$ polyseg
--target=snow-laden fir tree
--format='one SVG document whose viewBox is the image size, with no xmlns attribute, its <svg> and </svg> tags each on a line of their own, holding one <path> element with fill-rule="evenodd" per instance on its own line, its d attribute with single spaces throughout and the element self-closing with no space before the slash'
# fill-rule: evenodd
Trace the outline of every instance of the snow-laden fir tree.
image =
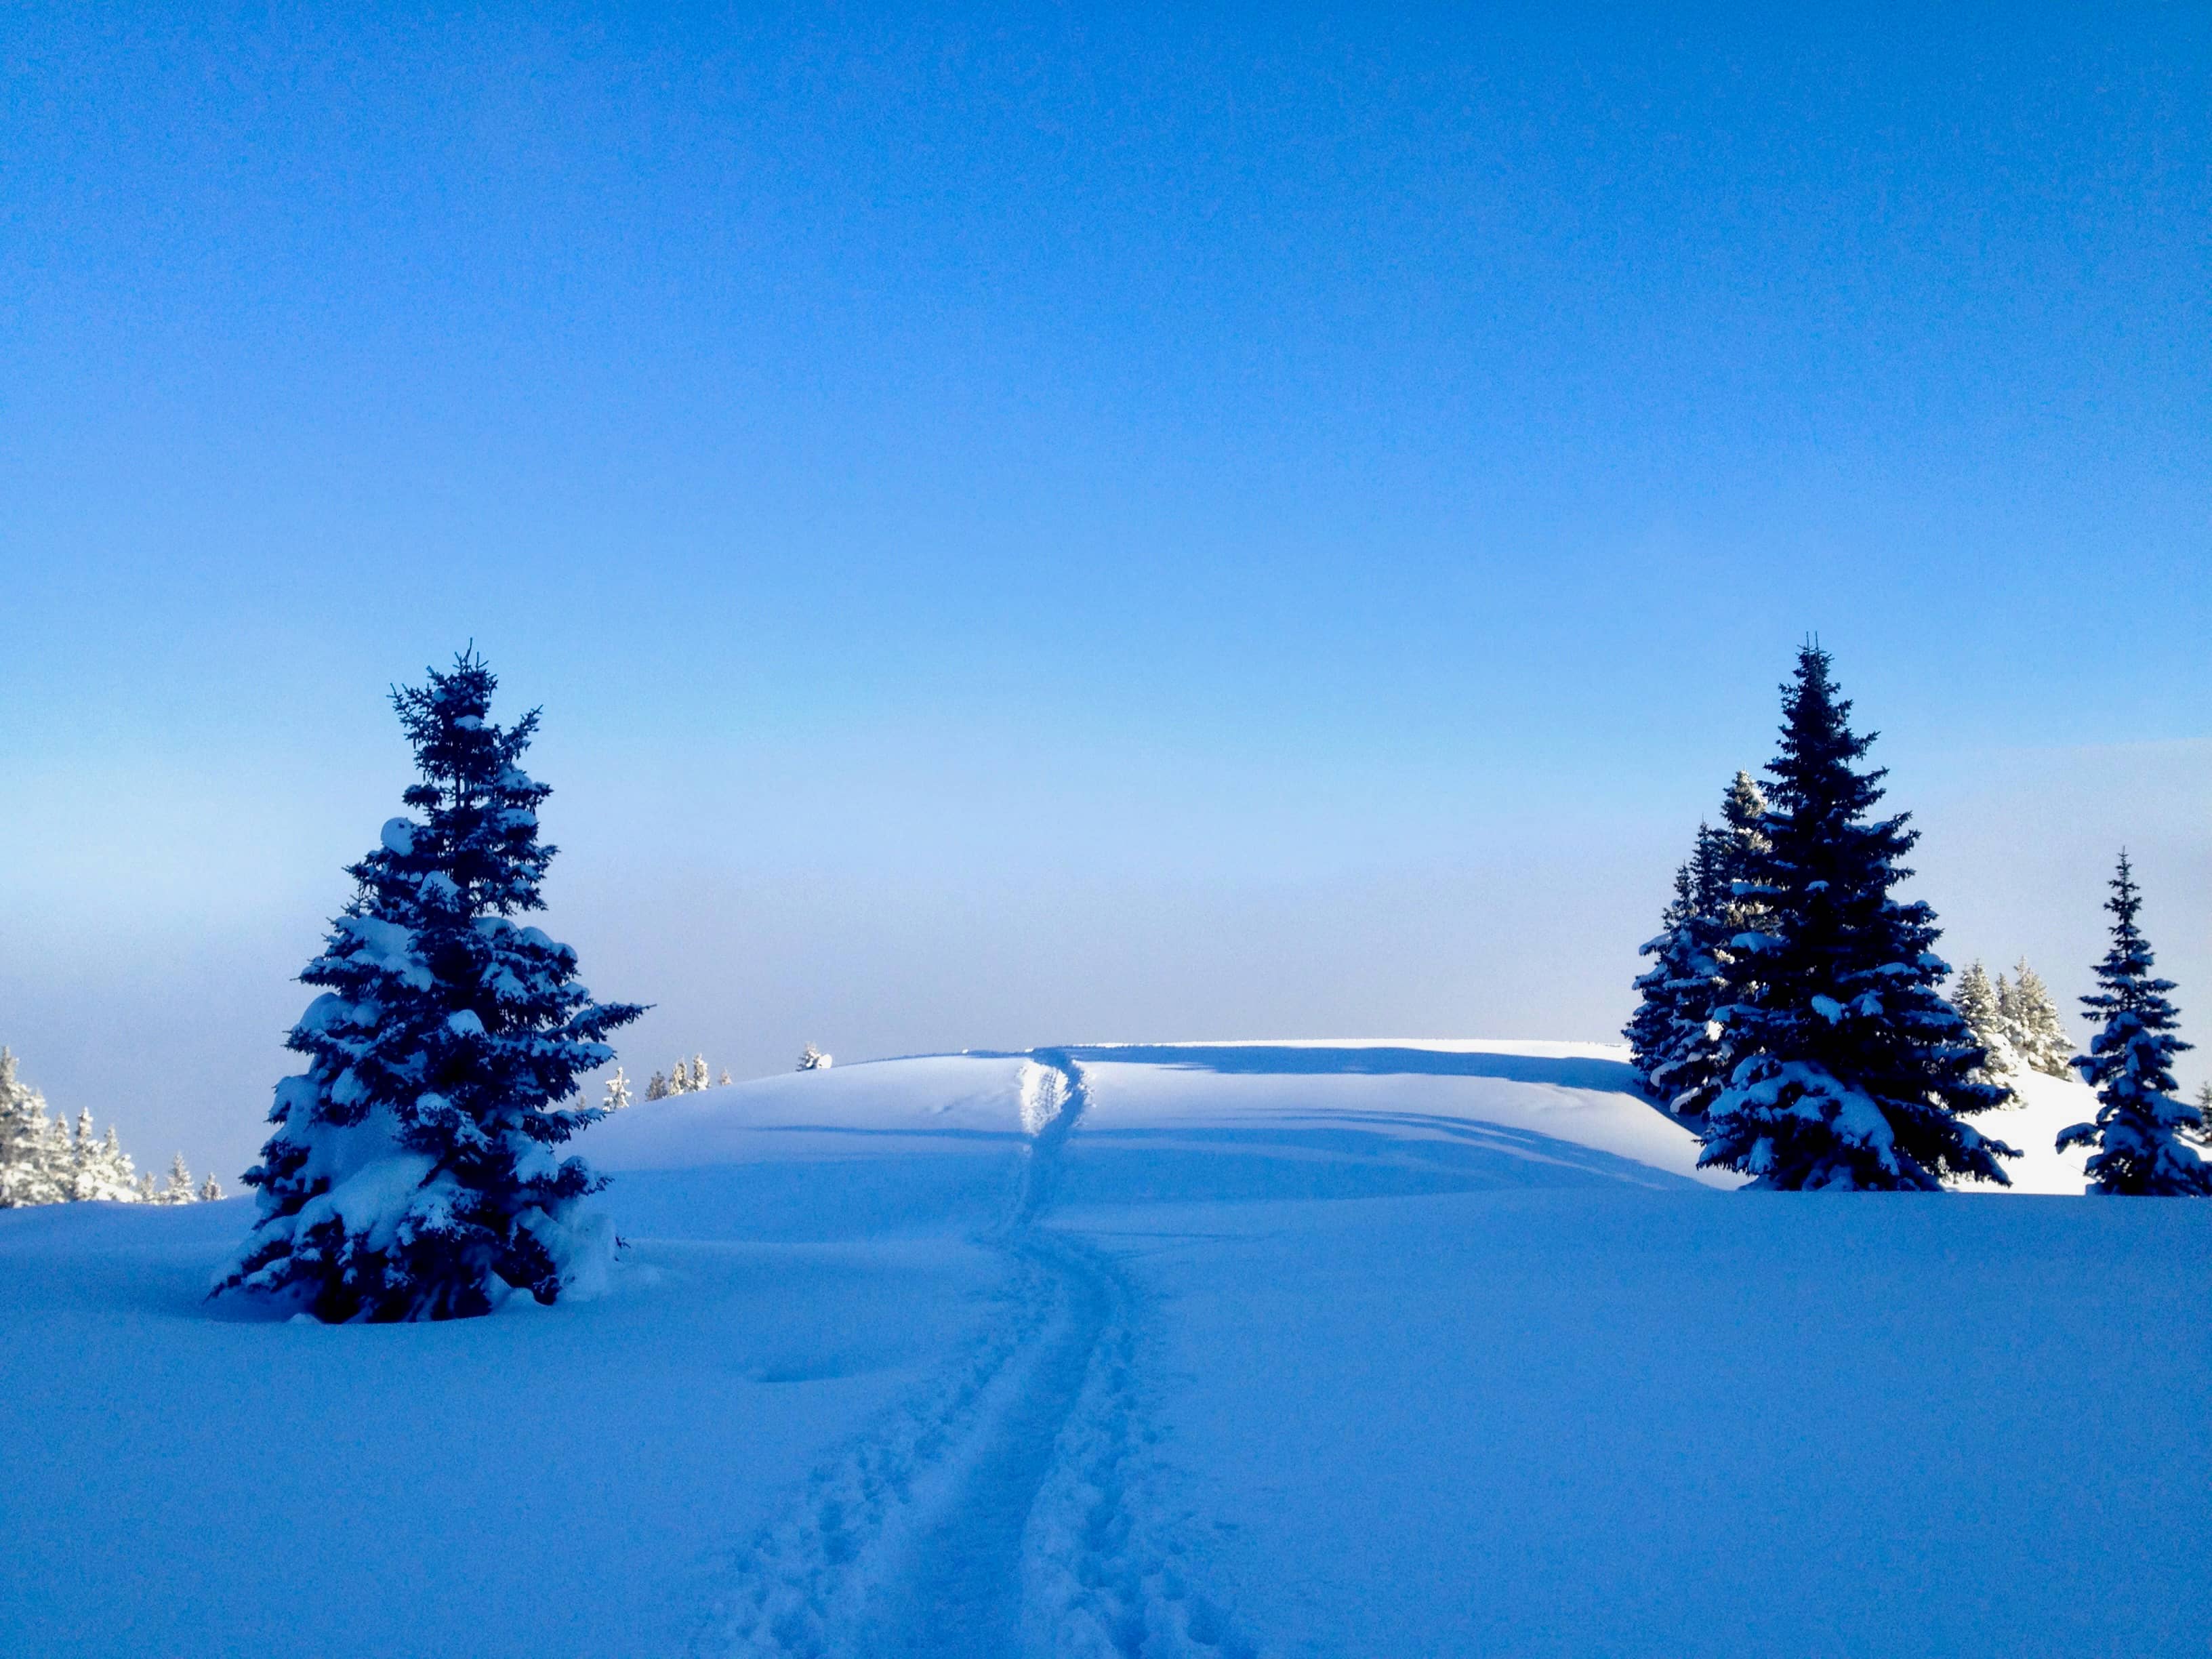
<svg viewBox="0 0 2212 1659">
<path fill-rule="evenodd" d="M 174 1155 L 166 1183 L 155 1197 L 154 1201 L 170 1205 L 196 1202 L 198 1199 L 198 1193 L 181 1152 Z"/>
<path fill-rule="evenodd" d="M 1764 795 L 1747 774 L 1739 769 L 1723 799 L 1723 828 L 1699 824 L 1691 858 L 1677 872 L 1675 896 L 1662 914 L 1662 933 L 1640 948 L 1655 963 L 1636 981 L 1640 1005 L 1626 1031 L 1640 1083 L 1678 1115 L 1694 1122 L 1702 1118 L 1728 1072 L 1723 1030 L 1714 1019 L 1735 956 L 1727 943 L 1735 934 L 1756 927 L 1757 901 L 1739 893 L 1750 858 L 1764 845 L 1758 827 L 1766 808 Z"/>
<path fill-rule="evenodd" d="M 818 1050 L 814 1043 L 809 1042 L 805 1045 L 796 1069 L 802 1072 L 829 1067 L 832 1063 L 830 1056 Z"/>
<path fill-rule="evenodd" d="M 46 1104 L 41 1094 L 19 1077 L 15 1058 L 7 1048 L 0 1045 L 0 1207 L 58 1203 L 66 1198 L 55 1155 L 53 1123 L 46 1117 Z"/>
<path fill-rule="evenodd" d="M 2201 1086 L 2196 1100 L 2198 1119 L 2196 1133 L 2200 1144 L 2212 1148 L 2212 1081 L 2208 1081 Z"/>
<path fill-rule="evenodd" d="M 1741 931 L 1754 921 L 1759 905 L 1755 896 L 1734 892 L 1735 884 L 1745 882 L 1753 860 L 1765 850 L 1766 843 L 1761 826 L 1769 808 L 1765 793 L 1748 772 L 1740 769 L 1735 775 L 1723 802 L 1723 836 L 1720 878 L 1729 891 L 1729 917 L 1733 931 Z"/>
<path fill-rule="evenodd" d="M 1662 932 L 1639 947 L 1638 955 L 1656 958 L 1633 982 L 1640 1000 L 1623 1032 L 1630 1048 L 1632 1066 L 1647 1092 L 1662 1094 L 1655 1076 L 1674 1056 L 1679 1039 L 1675 1012 L 1675 983 L 1694 960 L 1688 949 L 1687 933 L 1695 915 L 1691 865 L 1686 861 L 1675 872 L 1673 896 L 1661 914 Z M 811 1044 L 801 1058 L 799 1070 L 807 1070 Z M 1701 836 L 1711 833 L 1701 825 Z"/>
<path fill-rule="evenodd" d="M 324 1321 L 432 1319 L 484 1314 L 517 1289 L 544 1303 L 602 1268 L 611 1249 L 611 1230 L 580 1202 L 604 1182 L 563 1144 L 601 1115 L 596 1107 L 565 1108 L 581 1076 L 615 1058 L 605 1037 L 643 1012 L 632 1005 L 596 1002 L 577 978 L 575 953 L 515 917 L 544 908 L 539 886 L 555 849 L 538 842 L 538 808 L 550 792 L 519 764 L 538 723 L 535 709 L 504 730 L 488 718 L 496 679 L 472 651 L 422 687 L 393 690 L 392 701 L 422 775 L 403 796 L 414 815 L 388 821 L 375 848 L 349 870 L 357 890 L 300 979 L 322 989 L 287 1038 L 308 1069 L 278 1084 L 262 1161 L 244 1177 L 258 1193 L 258 1220 L 216 1289 L 271 1292 L 297 1300 Z"/>
<path fill-rule="evenodd" d="M 1678 1115 L 1695 1118 L 1705 1109 L 1715 1077 L 1717 1054 L 1712 1014 L 1723 979 L 1720 945 L 1726 927 L 1725 834 L 1700 824 L 1692 858 L 1677 870 L 1674 896 L 1662 915 L 1662 932 L 1639 948 L 1654 963 L 1634 981 L 1641 1001 L 1626 1031 L 1633 1066 L 1644 1087 Z"/>
<path fill-rule="evenodd" d="M 695 1054 L 690 1066 L 689 1087 L 691 1091 L 703 1091 L 709 1087 L 709 1071 L 702 1054 Z"/>
<path fill-rule="evenodd" d="M 1986 1055 L 1978 1074 L 1983 1080 L 2005 1086 L 2005 1079 L 2017 1071 L 2020 1059 L 2013 1048 L 1996 987 L 1993 985 L 1978 958 L 1958 975 L 1949 1000 Z"/>
<path fill-rule="evenodd" d="M 656 1101 L 667 1097 L 671 1092 L 667 1079 L 661 1072 L 654 1071 L 648 1079 L 644 1093 L 644 1098 L 648 1101 Z"/>
<path fill-rule="evenodd" d="M 2016 963 L 2009 983 L 2002 974 L 1998 981 L 1998 1009 L 2009 1047 L 2028 1069 L 2058 1078 L 2072 1077 L 2073 1045 L 2067 1037 L 2057 1004 L 2041 979 L 2023 958 Z"/>
<path fill-rule="evenodd" d="M 2100 990 L 2081 999 L 2088 1020 L 2100 1026 L 2087 1054 L 2075 1057 L 2074 1066 L 2095 1091 L 2100 1105 L 2094 1121 L 2069 1126 L 2057 1137 L 2059 1151 L 2082 1145 L 2094 1149 L 2085 1166 L 2092 1191 L 2108 1194 L 2212 1196 L 2212 1169 L 2181 1136 L 2200 1122 L 2197 1109 L 2176 1097 L 2179 1085 L 2171 1068 L 2173 1056 L 2192 1047 L 2173 1035 L 2178 1013 L 2167 996 L 2174 982 L 2153 977 L 2154 953 L 2136 923 L 2142 900 L 2124 851 L 2105 908 L 2113 916 L 2110 948 L 2096 969 Z"/>
<path fill-rule="evenodd" d="M 618 1066 L 612 1076 L 606 1080 L 602 1106 L 604 1111 L 611 1113 L 629 1108 L 632 1103 L 626 1073 Z"/>
<path fill-rule="evenodd" d="M 732 1077 L 728 1069 L 725 1067 L 720 1070 L 719 1077 L 719 1086 L 729 1086 L 732 1082 Z"/>
<path fill-rule="evenodd" d="M 1869 820 L 1884 772 L 1855 770 L 1874 739 L 1852 733 L 1824 650 L 1803 647 L 1792 684 L 1784 687 L 1780 754 L 1766 769 L 1772 781 L 1739 897 L 1757 907 L 1758 925 L 1733 937 L 1730 1001 L 1719 1011 L 1732 1071 L 1707 1115 L 1703 1164 L 1739 1170 L 1769 1189 L 1938 1189 L 1947 1176 L 2006 1182 L 1998 1158 L 2015 1154 L 1962 1120 L 2000 1103 L 2004 1091 L 1973 1079 L 1986 1057 L 1938 987 L 1950 970 L 1932 950 L 1939 932 L 1929 906 L 1897 901 L 1889 890 L 1911 874 L 1897 862 L 1917 840 L 1904 816 Z"/>
<path fill-rule="evenodd" d="M 142 1190 L 131 1158 L 121 1149 L 116 1128 L 111 1124 L 103 1138 L 97 1133 L 93 1115 L 88 1109 L 81 1111 L 70 1142 L 66 1170 L 62 1178 L 65 1198 L 72 1201 L 136 1202 L 143 1200 L 149 1195 Z"/>
</svg>

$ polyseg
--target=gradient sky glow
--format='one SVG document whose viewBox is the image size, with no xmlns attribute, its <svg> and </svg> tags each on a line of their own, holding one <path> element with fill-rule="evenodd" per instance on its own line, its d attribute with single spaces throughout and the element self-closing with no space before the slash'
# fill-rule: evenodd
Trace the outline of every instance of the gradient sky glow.
<svg viewBox="0 0 2212 1659">
<path fill-rule="evenodd" d="M 810 1039 L 843 1056 L 1065 1040 L 1328 1034 L 1609 1036 L 1673 865 L 1734 768 L 1767 758 L 1794 643 L 1817 629 L 1926 838 L 1917 861 L 1954 959 L 2028 955 L 2063 994 L 2085 989 L 2112 854 L 2136 851 L 2150 933 L 2197 1041 L 2212 1035 L 2212 12 L 1856 8 L 1831 21 L 1609 8 L 1381 15 L 1223 9 L 1147 21 L 1122 9 L 945 11 L 507 9 L 291 18 L 241 6 L 171 19 L 30 4 L 0 15 L 0 671 L 11 810 L 0 816 L 0 1032 L 56 1106 L 114 1119 L 142 1164 L 245 1165 L 305 991 L 291 982 L 407 777 L 385 689 L 474 639 L 502 677 L 507 714 L 543 704 L 553 915 L 599 991 L 658 1003 L 626 1055 L 634 1077 L 696 1048 L 743 1075 L 781 1066 Z"/>
</svg>

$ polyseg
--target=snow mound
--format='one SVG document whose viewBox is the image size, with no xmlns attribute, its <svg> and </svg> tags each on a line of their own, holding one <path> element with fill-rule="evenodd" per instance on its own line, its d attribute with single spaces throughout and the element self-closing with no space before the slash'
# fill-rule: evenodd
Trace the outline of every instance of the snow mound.
<svg viewBox="0 0 2212 1659">
<path fill-rule="evenodd" d="M 2093 1091 L 2081 1081 L 2026 1071 L 2006 1079 L 2014 1091 L 2016 1104 L 1978 1115 L 1971 1121 L 1984 1136 L 2011 1145 L 2021 1156 L 2004 1163 L 2012 1186 L 2002 1189 L 1978 1185 L 1966 1188 L 1967 1191 L 2008 1191 L 2018 1194 L 2081 1195 L 2086 1190 L 2087 1148 L 2079 1147 L 2063 1152 L 2055 1149 L 2057 1133 L 2073 1124 L 2094 1120 L 2099 1104 Z"/>
<path fill-rule="evenodd" d="M 1736 1177 L 1696 1169 L 1696 1139 L 1638 1093 L 1622 1048 L 1600 1044 L 1357 1042 L 1087 1046 L 1006 1054 L 979 1054 L 900 1059 L 787 1074 L 641 1104 L 605 1121 L 586 1142 L 593 1162 L 611 1172 L 908 1156 L 971 1156 L 994 1145 L 1014 1147 L 1045 1131 L 1062 1109 L 1061 1066 L 1079 1066 L 1089 1084 L 1089 1104 L 1074 1132 L 1072 1164 L 1093 1192 L 1117 1183 L 1123 1195 L 1358 1195 L 1381 1191 L 1608 1182 L 1735 1187 Z"/>
<path fill-rule="evenodd" d="M 1697 1167 L 1698 1139 L 1638 1091 L 1623 1045 L 1563 1042 L 1340 1039 L 1157 1044 L 1102 1043 L 1034 1051 L 900 1058 L 776 1076 L 645 1103 L 606 1120 L 583 1143 L 595 1165 L 613 1172 L 928 1156 L 965 1157 L 1015 1150 L 1043 1130 L 1060 1109 L 1059 1063 L 1078 1064 L 1090 1081 L 1090 1103 L 1074 1137 L 1070 1170 L 1080 1190 L 1104 1198 L 1363 1195 L 1390 1192 L 1613 1182 L 1735 1188 L 1740 1176 Z M 2080 1194 L 2085 1152 L 2055 1151 L 2058 1131 L 2094 1115 L 2094 1096 L 2081 1083 L 2031 1073 L 2014 1080 L 2020 1104 L 1976 1116 L 1975 1127 L 2020 1151 L 2006 1165 L 2010 1188 L 1963 1182 L 1959 1190 L 1981 1194 Z"/>
<path fill-rule="evenodd" d="M 945 1055 L 907 1059 L 792 1073 L 643 1102 L 602 1121 L 580 1144 L 595 1166 L 607 1170 L 666 1170 L 825 1158 L 908 1158 L 933 1152 L 958 1155 L 994 1140 L 1012 1143 L 1029 1135 L 1024 1115 L 1038 1109 L 1024 1091 L 1035 1090 L 1036 1063 L 1025 1056 Z"/>
</svg>

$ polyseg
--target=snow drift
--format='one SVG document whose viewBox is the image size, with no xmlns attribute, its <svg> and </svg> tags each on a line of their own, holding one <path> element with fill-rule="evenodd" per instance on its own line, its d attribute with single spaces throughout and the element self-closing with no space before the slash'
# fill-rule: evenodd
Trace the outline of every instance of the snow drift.
<svg viewBox="0 0 2212 1659">
<path fill-rule="evenodd" d="M 82 1206 L 0 1214 L 0 1419 L 13 1449 L 0 1492 L 0 1650 L 40 1654 L 522 1654 L 1589 1655 L 2199 1655 L 2212 1600 L 2181 1540 L 2206 1532 L 2212 1206 L 2152 1200 L 1731 1194 L 1696 1167 L 1688 1134 L 1631 1092 L 1618 1049 L 1577 1045 L 1346 1043 L 1066 1048 L 844 1066 L 641 1104 L 592 1129 L 582 1148 L 617 1179 L 600 1200 L 629 1243 L 605 1297 L 434 1327 L 335 1328 L 239 1321 L 200 1295 L 244 1208 Z M 2031 1079 L 2026 1106 L 1984 1120 L 2014 1145 L 2049 1146 L 2040 1121 L 2082 1116 L 2079 1085 Z M 2020 1189 L 2080 1184 L 2055 1155 L 2015 1174 Z"/>
</svg>

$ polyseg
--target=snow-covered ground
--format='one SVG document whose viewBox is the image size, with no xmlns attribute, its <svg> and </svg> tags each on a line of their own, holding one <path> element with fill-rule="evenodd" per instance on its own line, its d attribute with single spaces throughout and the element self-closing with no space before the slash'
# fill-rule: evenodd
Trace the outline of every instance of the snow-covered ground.
<svg viewBox="0 0 2212 1659">
<path fill-rule="evenodd" d="M 0 1214 L 0 1653 L 52 1655 L 2203 1655 L 2212 1617 L 2201 1541 L 2212 1533 L 2212 1206 L 2183 1201 L 1730 1194 L 1696 1168 L 1690 1137 L 1632 1094 L 1618 1050 L 1570 1044 L 1339 1043 L 1073 1049 L 890 1061 L 772 1079 L 638 1106 L 588 1133 L 629 1259 L 605 1299 L 448 1325 L 338 1328 L 245 1322 L 198 1294 L 247 1221 L 244 1202 L 163 1209 L 82 1205 Z M 2033 1081 L 2027 1106 L 1982 1121 L 2027 1152 L 2021 1187 L 2079 1190 L 2048 1142 L 2089 1104 L 2079 1085 Z"/>
</svg>

